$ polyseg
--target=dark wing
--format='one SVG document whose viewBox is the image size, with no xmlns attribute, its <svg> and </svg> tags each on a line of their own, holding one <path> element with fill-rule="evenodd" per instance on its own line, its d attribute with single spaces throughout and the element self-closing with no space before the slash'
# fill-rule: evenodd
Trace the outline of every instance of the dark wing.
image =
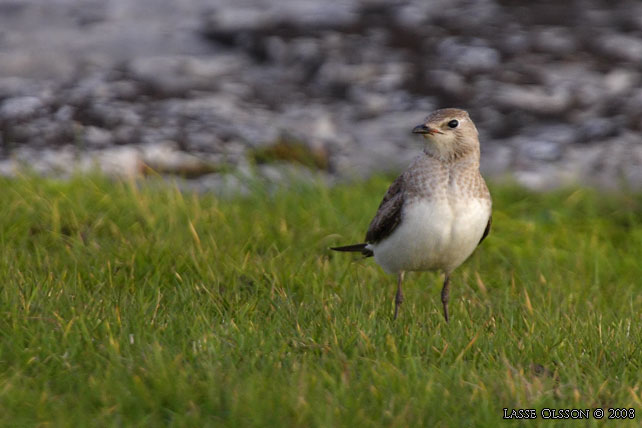
<svg viewBox="0 0 642 428">
<path fill-rule="evenodd" d="M 485 238 L 489 235 L 491 227 L 492 221 L 492 213 L 489 217 L 489 219 L 483 234 L 478 244 L 479 246 Z"/>
<path fill-rule="evenodd" d="M 404 202 L 404 174 L 401 174 L 391 185 L 384 196 L 383 200 L 380 204 L 377 212 L 370 224 L 366 236 L 366 242 L 371 243 L 379 242 L 389 236 L 396 228 L 399 224 L 401 220 L 402 207 Z"/>
</svg>

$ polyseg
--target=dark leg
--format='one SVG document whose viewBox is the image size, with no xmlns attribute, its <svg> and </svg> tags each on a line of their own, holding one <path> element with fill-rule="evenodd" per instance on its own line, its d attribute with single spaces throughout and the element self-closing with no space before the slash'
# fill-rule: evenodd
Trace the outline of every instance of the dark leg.
<svg viewBox="0 0 642 428">
<path fill-rule="evenodd" d="M 449 275 L 450 274 L 446 273 L 441 294 L 441 298 L 443 306 L 444 316 L 447 323 L 449 320 L 448 306 L 449 298 Z"/>
<path fill-rule="evenodd" d="M 399 307 L 403 301 L 402 284 L 404 273 L 403 271 L 402 271 L 398 273 L 398 282 L 397 289 L 395 297 L 395 303 L 394 320 L 396 320 L 398 315 L 398 311 Z"/>
</svg>

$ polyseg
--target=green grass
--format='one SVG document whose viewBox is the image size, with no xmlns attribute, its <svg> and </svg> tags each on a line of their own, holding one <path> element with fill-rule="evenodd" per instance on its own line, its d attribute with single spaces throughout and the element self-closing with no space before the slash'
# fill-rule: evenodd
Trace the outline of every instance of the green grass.
<svg viewBox="0 0 642 428">
<path fill-rule="evenodd" d="M 94 177 L 78 177 L 66 183 L 30 178 L 0 181 L 0 424 L 6 426 L 395 426 L 517 426 L 520 422 L 502 421 L 503 408 L 636 408 L 636 427 L 642 418 L 642 195 L 607 195 L 583 189 L 537 195 L 515 187 L 493 187 L 494 219 L 492 234 L 468 261 L 455 272 L 451 288 L 451 323 L 445 324 L 441 311 L 438 274 L 407 274 L 400 318 L 392 322 L 394 281 L 371 260 L 327 251 L 328 246 L 359 242 L 390 179 L 381 179 L 329 189 L 322 186 L 293 186 L 274 195 L 257 186 L 252 196 L 225 200 L 182 193 L 168 185 L 117 183 Z M 627 425 L 603 419 L 610 427 Z M 592 418 L 581 425 L 601 425 Z M 569 427 L 570 421 L 547 421 Z"/>
</svg>

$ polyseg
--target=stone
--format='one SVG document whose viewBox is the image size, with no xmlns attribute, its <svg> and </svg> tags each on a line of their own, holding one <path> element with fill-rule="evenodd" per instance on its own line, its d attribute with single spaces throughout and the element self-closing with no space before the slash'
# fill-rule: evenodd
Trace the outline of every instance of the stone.
<svg viewBox="0 0 642 428">
<path fill-rule="evenodd" d="M 462 106 L 471 112 L 482 138 L 482 160 L 487 171 L 520 173 L 525 184 L 542 187 L 569 177 L 599 177 L 599 182 L 639 179 L 636 146 L 642 126 L 642 43 L 638 1 L 627 0 L 619 9 L 596 1 L 524 5 L 493 0 L 470 2 L 408 0 L 404 2 L 295 0 L 278 2 L 182 0 L 177 2 L 107 0 L 80 6 L 71 0 L 60 0 L 53 4 L 30 1 L 3 7 L 0 16 L 0 166 L 30 164 L 33 170 L 59 177 L 81 167 L 88 171 L 103 165 L 111 174 L 138 175 L 152 168 L 167 175 L 182 174 L 193 178 L 176 180 L 204 189 L 208 186 L 243 191 L 243 180 L 269 179 L 282 185 L 290 179 L 280 162 L 271 161 L 250 168 L 247 159 L 286 140 L 318 160 L 312 166 L 334 177 L 365 177 L 374 172 L 395 172 L 404 167 L 422 145 L 409 132 L 431 109 Z M 612 164 L 595 160 L 598 149 L 617 154 Z M 210 173 L 223 165 L 231 174 Z"/>
<path fill-rule="evenodd" d="M 512 148 L 507 145 L 495 145 L 488 147 L 482 145 L 482 149 L 480 165 L 480 169 L 485 176 L 491 177 L 500 178 L 510 173 L 510 171 L 514 154 Z"/>
<path fill-rule="evenodd" d="M 523 145 L 525 154 L 529 157 L 536 160 L 549 162 L 559 160 L 562 155 L 562 149 L 560 145 L 552 141 L 546 140 L 529 140 L 528 143 L 524 142 L 521 144 Z"/>
<path fill-rule="evenodd" d="M 578 45 L 576 41 L 573 33 L 569 28 L 561 27 L 546 27 L 534 32 L 533 44 L 535 48 L 544 52 L 562 56 L 572 54 L 578 49 Z"/>
<path fill-rule="evenodd" d="M 71 106 L 67 105 L 63 105 L 57 109 L 54 115 L 55 120 L 63 122 L 67 122 L 73 120 L 73 117 L 75 112 L 75 108 Z"/>
<path fill-rule="evenodd" d="M 531 160 L 542 161 L 547 164 L 561 159 L 567 146 L 575 142 L 578 138 L 577 132 L 575 128 L 571 126 L 563 124 L 545 124 L 523 129 L 519 136 L 515 137 L 512 142 L 512 146 L 517 147 L 517 155 L 523 157 L 527 158 L 530 163 Z"/>
<path fill-rule="evenodd" d="M 16 167 L 15 162 L 11 159 L 0 159 L 0 176 L 3 177 L 14 177 L 16 174 Z"/>
<path fill-rule="evenodd" d="M 146 167 L 155 173 L 178 175 L 186 177 L 195 177 L 208 174 L 216 171 L 216 167 L 195 155 L 178 150 L 177 145 L 170 141 L 165 141 L 160 143 L 144 145 L 140 147 L 142 154 L 142 161 Z"/>
<path fill-rule="evenodd" d="M 616 96 L 623 95 L 628 96 L 631 90 L 638 87 L 641 79 L 640 72 L 619 68 L 614 70 L 613 70 L 604 76 L 604 80 L 603 82 L 608 96 Z"/>
<path fill-rule="evenodd" d="M 628 61 L 638 65 L 642 63 L 642 41 L 640 37 L 621 34 L 614 34 L 604 34 L 598 37 L 598 41 L 597 43 L 603 54 L 622 60 Z"/>
<path fill-rule="evenodd" d="M 44 104 L 41 99 L 33 96 L 23 96 L 19 97 L 9 98 L 3 101 L 0 105 L 0 120 L 24 120 L 38 115 L 44 107 Z"/>
<path fill-rule="evenodd" d="M 112 135 L 109 131 L 103 128 L 92 126 L 87 126 L 84 129 L 83 143 L 88 147 L 94 149 L 107 147 L 112 144 L 113 140 Z"/>
<path fill-rule="evenodd" d="M 594 141 L 601 141 L 604 139 L 615 136 L 620 132 L 621 120 L 617 120 L 617 118 L 602 118 L 598 117 L 596 118 L 592 118 L 582 123 L 578 128 L 578 142 L 583 143 Z"/>
<path fill-rule="evenodd" d="M 469 44 L 464 43 L 456 37 L 448 37 L 439 43 L 437 49 L 444 63 L 453 66 L 458 70 L 466 74 L 470 74 L 488 72 L 494 70 L 500 63 L 501 56 L 498 51 L 491 47 L 486 46 L 484 40 L 475 40 Z"/>
<path fill-rule="evenodd" d="M 426 72 L 426 79 L 434 85 L 438 85 L 446 92 L 450 95 L 457 97 L 462 97 L 469 91 L 469 87 L 464 77 L 460 74 L 453 71 L 442 69 L 431 69 Z"/>
<path fill-rule="evenodd" d="M 556 115 L 560 114 L 568 109 L 572 100 L 569 90 L 548 91 L 542 87 L 533 85 L 529 86 L 525 85 L 521 86 L 505 84 L 498 87 L 495 97 L 495 101 L 502 107 L 510 109 L 517 108 L 534 114 L 543 115 Z"/>
<path fill-rule="evenodd" d="M 134 178 L 142 175 L 144 169 L 144 165 L 140 151 L 137 148 L 129 146 L 120 146 L 97 151 L 88 152 L 80 159 L 79 164 L 82 171 L 88 172 L 95 171 L 96 168 L 103 173 L 110 176 L 124 178 Z"/>
</svg>

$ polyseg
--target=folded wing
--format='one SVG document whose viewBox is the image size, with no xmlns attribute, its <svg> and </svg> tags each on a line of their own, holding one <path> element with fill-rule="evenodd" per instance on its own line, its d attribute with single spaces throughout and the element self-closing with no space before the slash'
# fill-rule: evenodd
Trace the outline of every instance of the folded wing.
<svg viewBox="0 0 642 428">
<path fill-rule="evenodd" d="M 366 236 L 366 243 L 376 243 L 388 237 L 397 227 L 401 220 L 405 194 L 404 190 L 405 174 L 401 174 L 390 186 L 379 206 L 377 213 L 370 224 Z"/>
</svg>

